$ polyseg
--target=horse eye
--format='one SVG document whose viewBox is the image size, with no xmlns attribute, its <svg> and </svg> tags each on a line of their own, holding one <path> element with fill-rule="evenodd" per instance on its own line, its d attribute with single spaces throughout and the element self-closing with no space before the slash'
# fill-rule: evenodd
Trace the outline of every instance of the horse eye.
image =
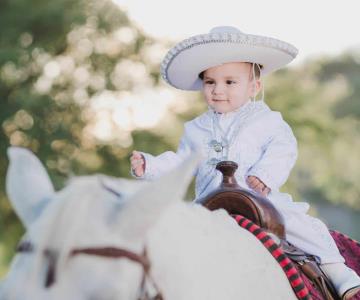
<svg viewBox="0 0 360 300">
<path fill-rule="evenodd" d="M 34 251 L 34 248 L 31 242 L 24 240 L 26 241 L 21 241 L 18 245 L 16 249 L 16 252 L 19 253 L 28 253 Z"/>
</svg>

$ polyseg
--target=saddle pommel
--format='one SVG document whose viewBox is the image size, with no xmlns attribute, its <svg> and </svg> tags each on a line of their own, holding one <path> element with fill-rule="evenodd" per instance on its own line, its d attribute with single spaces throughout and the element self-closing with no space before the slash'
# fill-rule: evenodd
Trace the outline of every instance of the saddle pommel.
<svg viewBox="0 0 360 300">
<path fill-rule="evenodd" d="M 222 173 L 223 177 L 222 183 L 221 186 L 231 187 L 235 187 L 240 188 L 240 186 L 238 185 L 234 175 L 236 170 L 238 167 L 237 163 L 236 163 L 232 161 L 221 161 L 223 162 L 219 162 L 216 166 L 216 169 Z"/>
<path fill-rule="evenodd" d="M 237 182 L 234 175 L 238 165 L 232 161 L 222 161 L 217 164 L 216 169 L 222 173 L 223 179 L 219 187 L 204 198 L 198 201 L 200 203 L 211 210 L 215 210 L 221 208 L 225 209 L 230 214 L 239 214 L 249 219 L 267 231 L 274 234 L 283 240 L 285 237 L 285 228 L 283 218 L 269 200 L 249 190 L 240 187 Z"/>
</svg>

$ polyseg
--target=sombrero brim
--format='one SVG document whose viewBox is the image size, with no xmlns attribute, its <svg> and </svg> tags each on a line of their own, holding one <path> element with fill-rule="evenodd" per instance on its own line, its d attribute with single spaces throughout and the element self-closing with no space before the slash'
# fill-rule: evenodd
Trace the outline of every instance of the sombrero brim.
<svg viewBox="0 0 360 300">
<path fill-rule="evenodd" d="M 272 38 L 241 33 L 233 34 L 222 33 L 214 37 L 214 34 L 208 34 L 196 36 L 181 42 L 171 49 L 163 60 L 161 67 L 161 72 L 162 76 L 168 83 L 176 88 L 184 90 L 200 90 L 202 87 L 202 82 L 198 75 L 208 68 L 230 62 L 253 62 L 262 65 L 261 75 L 265 75 L 283 67 L 293 60 L 296 56 L 298 51 L 295 47 L 285 42 Z"/>
</svg>

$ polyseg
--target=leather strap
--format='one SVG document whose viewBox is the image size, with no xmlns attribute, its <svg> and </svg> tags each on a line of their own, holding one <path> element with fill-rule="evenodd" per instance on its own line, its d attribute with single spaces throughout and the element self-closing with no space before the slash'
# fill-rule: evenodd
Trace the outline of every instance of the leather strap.
<svg viewBox="0 0 360 300">
<path fill-rule="evenodd" d="M 73 249 L 70 253 L 70 257 L 83 254 L 88 255 L 92 255 L 115 259 L 122 258 L 126 258 L 141 265 L 143 269 L 143 273 L 141 283 L 139 289 L 139 293 L 138 300 L 164 300 L 159 288 L 151 276 L 150 272 L 150 262 L 147 256 L 146 249 L 145 247 L 142 255 L 137 254 L 129 250 L 115 247 L 96 247 L 88 248 L 81 248 Z M 49 287 L 55 283 L 57 252 L 53 250 L 47 249 L 43 252 L 49 261 L 49 265 L 45 281 L 45 287 Z M 31 242 L 27 241 L 21 241 L 17 247 L 16 251 L 20 253 L 29 253 L 34 251 L 34 248 Z M 147 278 L 150 281 L 157 293 L 154 297 L 149 296 L 145 283 Z"/>
<path fill-rule="evenodd" d="M 309 260 L 306 260 L 302 262 L 297 262 L 298 265 L 301 270 L 310 280 L 314 282 L 326 300 L 340 300 L 332 285 L 325 275 L 322 272 L 317 264 L 313 261 Z"/>
<path fill-rule="evenodd" d="M 302 250 L 289 243 L 283 240 L 281 242 L 281 246 L 285 253 L 292 261 L 296 263 L 300 270 L 315 284 L 317 288 L 321 293 L 325 300 L 341 300 L 337 293 L 332 283 L 322 271 L 319 265 L 320 263 L 315 256 L 307 254 Z"/>
<path fill-rule="evenodd" d="M 98 248 L 81 248 L 75 249 L 71 251 L 70 256 L 73 256 L 81 254 L 92 255 L 100 256 L 110 258 L 126 258 L 138 263 L 143 267 L 143 274 L 141 282 L 139 289 L 139 293 L 138 300 L 164 300 L 159 288 L 151 276 L 149 271 L 150 269 L 150 263 L 147 256 L 146 249 L 144 247 L 143 255 L 139 255 L 131 251 L 122 248 L 108 247 L 100 247 Z M 155 296 L 151 297 L 148 293 L 146 289 L 146 279 L 149 279 L 154 288 L 157 292 Z"/>
<path fill-rule="evenodd" d="M 148 272 L 150 267 L 150 263 L 145 255 L 139 255 L 131 251 L 125 249 L 112 247 L 101 247 L 97 248 L 93 247 L 95 248 L 80 248 L 72 250 L 70 254 L 71 257 L 76 255 L 83 254 L 99 256 L 110 258 L 120 258 L 125 257 L 128 259 L 138 263 L 141 264 L 146 273 L 147 272 Z"/>
</svg>

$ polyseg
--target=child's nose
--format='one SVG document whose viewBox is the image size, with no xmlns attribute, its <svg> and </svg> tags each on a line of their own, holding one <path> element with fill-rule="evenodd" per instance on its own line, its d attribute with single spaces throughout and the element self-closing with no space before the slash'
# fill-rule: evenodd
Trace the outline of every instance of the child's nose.
<svg viewBox="0 0 360 300">
<path fill-rule="evenodd" d="M 214 84 L 213 92 L 212 90 L 213 95 L 222 94 L 224 91 L 224 87 L 222 85 L 218 84 L 216 84 L 215 86 Z"/>
</svg>

